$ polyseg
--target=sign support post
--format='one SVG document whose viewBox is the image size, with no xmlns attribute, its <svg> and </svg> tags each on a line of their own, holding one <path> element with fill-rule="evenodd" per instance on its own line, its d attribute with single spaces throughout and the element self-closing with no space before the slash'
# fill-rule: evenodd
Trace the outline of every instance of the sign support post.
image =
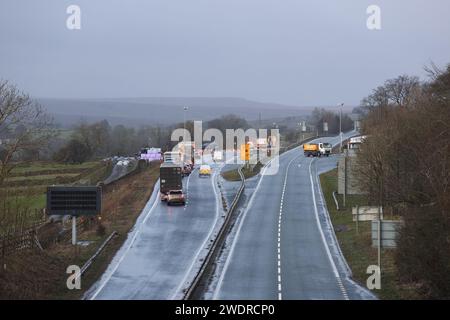
<svg viewBox="0 0 450 320">
<path fill-rule="evenodd" d="M 72 216 L 72 245 L 76 245 L 77 244 L 77 240 L 76 223 L 76 216 Z"/>
<path fill-rule="evenodd" d="M 378 264 L 380 275 L 381 273 L 381 214 L 380 205 L 378 208 L 378 245 L 378 254 L 377 252 L 378 258 Z"/>
</svg>

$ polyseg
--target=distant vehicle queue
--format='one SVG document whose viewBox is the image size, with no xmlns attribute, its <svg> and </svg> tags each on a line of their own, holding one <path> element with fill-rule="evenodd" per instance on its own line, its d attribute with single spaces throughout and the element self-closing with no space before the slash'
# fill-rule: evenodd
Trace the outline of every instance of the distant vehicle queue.
<svg viewBox="0 0 450 320">
<path fill-rule="evenodd" d="M 160 157 L 163 161 L 160 166 L 160 200 L 165 201 L 167 205 L 178 204 L 185 205 L 186 203 L 183 191 L 183 177 L 190 175 L 194 169 L 196 152 L 194 142 L 180 142 L 174 151 L 170 151 L 166 152 Z M 210 166 L 201 165 L 199 172 L 199 176 L 210 176 L 212 171 Z"/>
</svg>

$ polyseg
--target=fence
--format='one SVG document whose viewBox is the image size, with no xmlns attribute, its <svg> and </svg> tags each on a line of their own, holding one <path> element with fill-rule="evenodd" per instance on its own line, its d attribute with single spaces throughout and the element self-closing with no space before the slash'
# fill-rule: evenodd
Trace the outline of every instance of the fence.
<svg viewBox="0 0 450 320">
<path fill-rule="evenodd" d="M 28 248 L 39 247 L 37 248 L 43 249 L 39 242 L 37 236 L 36 229 L 31 229 L 17 235 L 7 235 L 0 238 L 0 253 L 2 258 L 16 251 Z"/>
</svg>

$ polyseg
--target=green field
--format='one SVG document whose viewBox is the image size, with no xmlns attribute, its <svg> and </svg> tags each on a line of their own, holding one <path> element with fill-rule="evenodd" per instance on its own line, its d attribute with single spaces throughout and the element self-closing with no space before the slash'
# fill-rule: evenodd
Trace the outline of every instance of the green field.
<svg viewBox="0 0 450 320">
<path fill-rule="evenodd" d="M 10 182 L 15 181 L 19 181 L 38 180 L 57 179 L 58 177 L 62 177 L 71 178 L 76 177 L 80 175 L 80 173 L 72 173 L 68 174 L 46 174 L 42 175 L 22 176 L 17 176 L 9 178 L 6 179 L 7 183 L 9 180 Z"/>
<path fill-rule="evenodd" d="M 8 212 L 17 212 L 25 210 L 39 210 L 45 208 L 46 194 L 47 186 L 55 184 L 78 185 L 95 185 L 106 178 L 110 174 L 111 168 L 108 164 L 100 161 L 93 161 L 80 164 L 64 164 L 48 162 L 20 163 L 11 172 L 11 176 L 6 179 L 0 190 L 3 196 L 4 196 L 0 202 L 0 207 L 4 206 L 8 208 Z"/>
<path fill-rule="evenodd" d="M 33 173 L 35 172 L 51 170 L 52 171 L 61 171 L 69 169 L 72 170 L 80 170 L 89 169 L 94 167 L 100 163 L 97 161 L 92 161 L 79 164 L 64 164 L 52 162 L 41 162 L 27 163 L 19 164 L 14 167 L 11 172 L 12 175 L 19 174 Z"/>
</svg>

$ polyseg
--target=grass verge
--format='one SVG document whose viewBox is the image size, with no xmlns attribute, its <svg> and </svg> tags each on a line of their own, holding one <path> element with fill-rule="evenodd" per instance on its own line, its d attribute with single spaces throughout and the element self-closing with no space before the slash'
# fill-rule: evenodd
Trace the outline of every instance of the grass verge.
<svg viewBox="0 0 450 320">
<path fill-rule="evenodd" d="M 0 268 L 0 299 L 80 299 L 89 288 L 99 279 L 118 250 L 126 239 L 128 234 L 152 193 L 155 184 L 159 176 L 159 165 L 153 165 L 142 169 L 135 174 L 123 178 L 105 187 L 102 193 L 102 209 L 101 220 L 95 219 L 78 230 L 78 240 L 89 241 L 89 246 L 79 246 L 77 254 L 69 240 L 62 241 L 47 248 L 43 251 L 36 249 L 19 251 L 11 256 L 7 256 L 0 264 L 6 268 Z M 118 231 L 118 236 L 114 237 L 81 278 L 81 290 L 69 290 L 66 286 L 67 277 L 66 268 L 70 265 L 77 265 L 81 267 L 95 252 L 112 231 Z M 54 228 L 59 230 L 56 224 L 51 224 Z M 70 227 L 70 223 L 65 227 Z"/>
<path fill-rule="evenodd" d="M 259 161 L 253 168 L 251 167 L 245 167 L 241 170 L 244 175 L 245 179 L 248 179 L 259 174 L 260 171 L 263 166 Z M 237 168 L 232 170 L 226 171 L 221 173 L 222 176 L 225 180 L 230 181 L 240 181 L 241 179 Z"/>
<path fill-rule="evenodd" d="M 337 169 L 335 169 L 320 175 L 321 185 L 333 226 L 342 251 L 352 271 L 354 280 L 364 286 L 369 275 L 365 273 L 369 265 L 377 265 L 377 248 L 372 248 L 371 237 L 371 221 L 358 222 L 358 229 L 356 223 L 352 221 L 351 207 L 358 205 L 367 205 L 367 198 L 362 195 L 347 195 L 346 200 L 346 208 L 343 208 L 342 196 L 338 195 L 338 201 L 341 209 L 337 211 L 332 195 L 333 191 L 337 191 Z M 372 291 L 381 299 L 385 299 L 389 300 L 398 299 L 416 299 L 420 298 L 414 288 L 402 286 L 397 280 L 398 278 L 394 260 L 395 249 L 382 249 L 381 256 L 381 263 L 382 267 L 381 276 L 381 289 Z M 388 218 L 385 213 L 385 219 L 390 219 Z"/>
</svg>

